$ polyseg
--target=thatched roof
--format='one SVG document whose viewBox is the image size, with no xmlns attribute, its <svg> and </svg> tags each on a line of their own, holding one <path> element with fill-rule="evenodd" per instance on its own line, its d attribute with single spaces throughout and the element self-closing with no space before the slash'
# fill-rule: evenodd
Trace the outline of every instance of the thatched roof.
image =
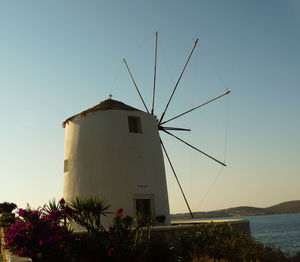
<svg viewBox="0 0 300 262">
<path fill-rule="evenodd" d="M 62 125 L 65 129 L 66 124 L 70 121 L 77 116 L 84 117 L 89 113 L 92 112 L 110 110 L 118 110 L 137 111 L 141 111 L 137 109 L 127 105 L 121 102 L 115 100 L 109 99 L 108 99 L 101 102 L 95 106 L 86 110 L 67 119 L 62 123 Z"/>
</svg>

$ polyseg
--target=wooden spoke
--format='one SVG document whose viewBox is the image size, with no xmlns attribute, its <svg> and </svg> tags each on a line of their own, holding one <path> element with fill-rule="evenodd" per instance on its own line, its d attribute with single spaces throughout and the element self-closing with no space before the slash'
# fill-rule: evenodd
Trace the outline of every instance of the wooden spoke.
<svg viewBox="0 0 300 262">
<path fill-rule="evenodd" d="M 131 79 L 134 84 L 135 87 L 139 95 L 140 99 L 141 99 L 144 106 L 147 112 L 148 113 L 149 113 L 148 109 L 143 99 L 137 86 L 135 80 L 134 80 L 130 70 L 125 59 L 125 57 L 123 60 L 126 67 L 129 73 Z"/>
<path fill-rule="evenodd" d="M 172 136 L 178 140 L 182 142 L 190 147 L 203 154 L 209 158 L 224 166 L 226 166 L 226 164 L 220 161 L 204 152 L 195 147 L 183 140 L 171 133 L 165 130 L 162 130 L 166 133 Z"/>
<path fill-rule="evenodd" d="M 160 138 L 160 142 L 162 146 L 164 152 L 166 156 L 172 170 L 176 180 L 178 184 L 185 201 L 186 204 L 190 213 L 192 219 L 193 217 L 193 215 L 187 200 L 180 183 L 175 171 L 175 170 L 172 164 L 168 154 L 163 143 L 161 139 Z"/>
<path fill-rule="evenodd" d="M 159 126 L 159 130 L 165 130 L 180 131 L 191 131 L 191 129 L 180 128 L 174 127 L 167 127 Z"/>
<path fill-rule="evenodd" d="M 157 44 L 158 34 L 156 31 L 155 38 L 155 51 L 154 66 L 154 78 L 153 89 L 152 104 L 151 114 L 153 115 L 154 114 L 154 110 L 155 94 L 156 78 L 156 73 L 157 57 Z"/>
<path fill-rule="evenodd" d="M 184 115 L 201 107 L 218 99 L 230 93 L 232 91 L 228 91 L 224 93 L 204 103 L 189 110 L 176 116 L 161 123 L 162 124 L 164 124 L 171 121 Z"/>
<path fill-rule="evenodd" d="M 169 105 L 172 98 L 176 90 L 179 83 L 184 72 L 191 57 L 196 46 L 198 42 L 198 38 L 197 38 L 191 51 L 188 58 L 180 75 L 173 90 L 168 102 L 165 108 L 159 121 L 159 123 L 160 125 L 162 121 Z"/>
</svg>

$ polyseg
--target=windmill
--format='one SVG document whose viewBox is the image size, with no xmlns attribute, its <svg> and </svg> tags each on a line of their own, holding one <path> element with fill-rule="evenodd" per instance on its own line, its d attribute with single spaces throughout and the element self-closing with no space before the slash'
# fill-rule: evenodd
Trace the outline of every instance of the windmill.
<svg viewBox="0 0 300 262">
<path fill-rule="evenodd" d="M 167 134 L 224 166 L 225 164 L 185 141 L 173 133 L 173 131 L 190 131 L 190 129 L 166 126 L 166 124 L 224 96 L 230 92 L 228 91 L 202 104 L 169 119 L 165 120 L 165 115 L 198 41 L 196 41 L 164 110 L 159 120 L 154 114 L 155 108 L 157 45 L 157 34 L 156 32 L 153 89 L 151 110 L 149 111 L 133 77 L 126 60 L 123 60 L 138 94 L 145 108 L 145 112 L 115 100 L 110 97 L 95 106 L 81 112 L 66 119 L 63 123 L 65 130 L 64 161 L 63 196 L 67 202 L 77 196 L 84 198 L 99 196 L 104 198 L 110 203 L 113 210 L 122 207 L 128 215 L 133 216 L 142 213 L 150 217 L 154 223 L 160 224 L 163 216 L 166 225 L 170 223 L 170 215 L 163 152 L 166 156 L 192 218 L 192 212 L 164 144 L 159 135 L 159 131 Z M 109 226 L 111 217 L 102 222 Z"/>
<path fill-rule="evenodd" d="M 178 79 L 174 87 L 166 105 L 159 119 L 157 117 L 157 126 L 158 130 L 163 132 L 184 144 L 189 147 L 202 154 L 221 165 L 226 166 L 226 164 L 220 161 L 214 157 L 208 154 L 196 147 L 174 134 L 169 131 L 191 131 L 190 129 L 175 127 L 166 126 L 166 124 L 189 113 L 214 101 L 219 99 L 224 96 L 230 93 L 229 90 L 201 104 L 188 110 L 183 112 L 168 119 L 164 120 L 165 115 L 176 91 L 186 68 L 194 51 L 196 47 L 198 42 L 198 38 L 197 38 L 187 59 L 182 70 Z M 160 139 L 161 146 L 171 168 L 173 174 L 176 180 L 181 192 L 187 207 L 192 218 L 193 218 L 193 214 L 175 170 L 165 146 L 161 138 Z M 152 99 L 152 104 L 150 114 L 154 115 L 155 102 L 156 82 L 157 60 L 157 46 L 158 34 L 156 31 L 155 36 L 155 43 L 154 66 L 153 88 Z M 147 113 L 149 113 L 149 111 L 137 85 L 130 70 L 125 58 L 123 60 L 124 63 L 136 90 L 144 106 Z"/>
</svg>

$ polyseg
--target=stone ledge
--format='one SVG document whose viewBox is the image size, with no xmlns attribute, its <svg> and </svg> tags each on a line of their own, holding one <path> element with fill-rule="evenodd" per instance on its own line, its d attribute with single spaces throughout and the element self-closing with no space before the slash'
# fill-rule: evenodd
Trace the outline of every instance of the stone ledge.
<svg viewBox="0 0 300 262">
<path fill-rule="evenodd" d="M 9 251 L 5 250 L 7 251 L 4 251 L 3 258 L 3 262 L 32 262 L 32 259 L 30 258 L 24 257 L 20 257 L 13 254 Z"/>
</svg>

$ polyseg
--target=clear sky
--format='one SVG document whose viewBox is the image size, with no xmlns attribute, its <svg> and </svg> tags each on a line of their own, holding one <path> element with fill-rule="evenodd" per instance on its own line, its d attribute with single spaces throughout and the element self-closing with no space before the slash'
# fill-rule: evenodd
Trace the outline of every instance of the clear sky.
<svg viewBox="0 0 300 262">
<path fill-rule="evenodd" d="M 171 123 L 175 126 L 191 128 L 192 132 L 179 135 L 199 148 L 221 160 L 226 160 L 227 167 L 223 168 L 218 164 L 168 137 L 162 136 L 193 211 L 218 209 L 243 205 L 264 207 L 285 201 L 300 199 L 300 102 L 300 2 L 296 0 L 248 0 L 180 1 L 176 0 L 156 1 L 95 1 L 62 0 L 28 1 L 2 0 L 0 4 L 0 107 L 1 114 L 0 135 L 0 202 L 14 202 L 23 207 L 28 203 L 35 208 L 53 198 L 62 196 L 64 130 L 60 124 L 67 118 L 99 103 L 112 93 L 113 98 L 140 109 L 144 109 L 121 61 L 125 57 L 147 103 L 150 107 L 153 82 L 154 36 L 158 30 L 157 98 L 154 112 L 160 116 L 195 40 L 199 37 L 199 42 L 167 112 L 166 118 L 182 112 L 230 89 L 231 94 Z M 171 212 L 187 212 L 186 207 L 170 169 L 166 167 Z"/>
</svg>

